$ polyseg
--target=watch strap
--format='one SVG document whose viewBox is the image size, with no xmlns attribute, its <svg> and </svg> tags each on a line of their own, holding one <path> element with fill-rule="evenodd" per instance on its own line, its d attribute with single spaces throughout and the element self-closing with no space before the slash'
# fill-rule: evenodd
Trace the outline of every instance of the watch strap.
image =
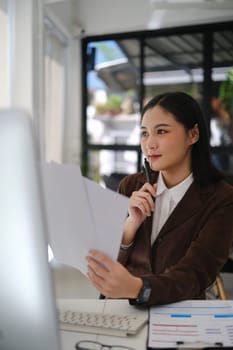
<svg viewBox="0 0 233 350">
<path fill-rule="evenodd" d="M 141 277 L 143 284 L 141 289 L 137 298 L 131 299 L 129 299 L 129 300 L 130 305 L 137 305 L 142 304 L 148 302 L 149 298 L 150 298 L 151 290 L 151 286 L 150 282 L 147 278 L 143 277 Z"/>
</svg>

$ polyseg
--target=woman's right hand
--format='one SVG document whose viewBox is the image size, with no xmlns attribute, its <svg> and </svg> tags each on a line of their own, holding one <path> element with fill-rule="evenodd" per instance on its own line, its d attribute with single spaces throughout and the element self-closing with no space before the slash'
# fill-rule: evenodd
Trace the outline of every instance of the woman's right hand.
<svg viewBox="0 0 233 350">
<path fill-rule="evenodd" d="M 135 235 L 137 230 L 144 220 L 154 212 L 155 206 L 155 198 L 156 194 L 157 184 L 152 185 L 147 182 L 137 191 L 134 191 L 131 196 L 129 201 L 128 216 L 125 223 L 124 232 L 122 243 L 127 244 L 133 241 Z"/>
</svg>

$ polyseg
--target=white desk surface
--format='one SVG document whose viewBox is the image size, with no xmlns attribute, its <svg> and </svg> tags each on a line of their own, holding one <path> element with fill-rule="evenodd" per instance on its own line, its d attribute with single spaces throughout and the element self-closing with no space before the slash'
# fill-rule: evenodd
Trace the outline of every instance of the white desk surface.
<svg viewBox="0 0 233 350">
<path fill-rule="evenodd" d="M 133 336 L 123 337 L 115 337 L 109 336 L 67 331 L 60 331 L 61 338 L 61 342 L 62 350 L 74 350 L 77 342 L 81 340 L 95 340 L 107 345 L 122 345 L 131 347 L 136 350 L 147 350 L 147 345 L 148 327 L 146 324 L 141 331 L 137 335 Z M 73 310 L 86 311 L 98 312 L 124 314 L 132 314 L 143 313 L 148 316 L 148 309 L 140 309 L 134 306 L 129 305 L 128 300 L 102 299 L 104 300 L 96 299 L 57 299 L 57 306 Z"/>
</svg>

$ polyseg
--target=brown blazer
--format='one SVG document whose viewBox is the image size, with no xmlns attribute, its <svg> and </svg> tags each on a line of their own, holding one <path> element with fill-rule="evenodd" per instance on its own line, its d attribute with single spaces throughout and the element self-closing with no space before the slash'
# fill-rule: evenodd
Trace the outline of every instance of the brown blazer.
<svg viewBox="0 0 233 350">
<path fill-rule="evenodd" d="M 147 306 L 175 302 L 186 299 L 205 299 L 205 289 L 212 284 L 228 257 L 233 238 L 233 187 L 222 180 L 217 184 L 213 184 L 203 187 L 193 183 L 165 223 L 152 247 L 150 241 L 152 226 L 152 216 L 145 219 L 135 236 L 134 244 L 126 251 L 121 250 L 118 259 L 133 275 L 146 277 L 151 281 L 152 292 Z M 119 192 L 129 197 L 133 191 L 137 190 L 147 181 L 143 172 L 124 177 L 119 186 Z M 158 179 L 156 172 L 154 180 Z"/>
</svg>

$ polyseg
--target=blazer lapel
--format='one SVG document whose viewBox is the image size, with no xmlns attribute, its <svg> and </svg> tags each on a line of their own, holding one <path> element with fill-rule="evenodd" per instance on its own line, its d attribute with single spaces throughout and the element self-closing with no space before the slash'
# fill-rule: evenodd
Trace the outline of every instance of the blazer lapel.
<svg viewBox="0 0 233 350">
<path fill-rule="evenodd" d="M 202 205 L 204 196 L 206 196 L 207 193 L 212 192 L 211 187 L 202 189 L 193 183 L 192 184 L 174 210 L 160 231 L 157 238 L 163 236 L 175 228 L 182 224 L 191 217 L 199 210 Z"/>
</svg>

